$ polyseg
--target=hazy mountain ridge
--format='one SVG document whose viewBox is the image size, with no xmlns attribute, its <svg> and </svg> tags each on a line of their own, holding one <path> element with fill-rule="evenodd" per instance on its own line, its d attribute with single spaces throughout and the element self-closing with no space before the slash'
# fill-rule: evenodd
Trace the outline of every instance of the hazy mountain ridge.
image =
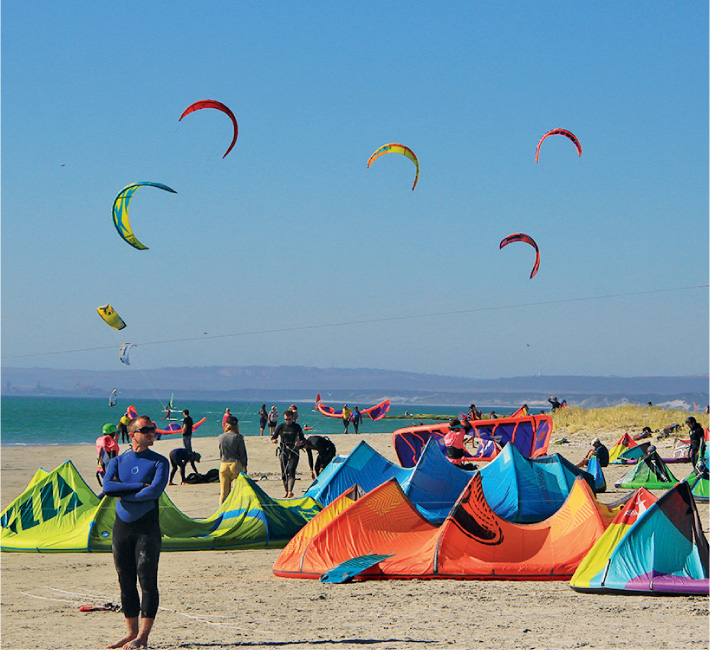
<svg viewBox="0 0 710 650">
<path fill-rule="evenodd" d="M 554 394 L 570 403 L 591 407 L 628 403 L 681 403 L 690 407 L 694 402 L 703 408 L 708 402 L 708 375 L 668 377 L 537 376 L 485 379 L 360 368 L 321 368 L 297 366 L 208 366 L 169 368 L 137 371 L 130 367 L 107 371 L 69 370 L 42 368 L 2 368 L 2 395 L 89 397 L 106 396 L 114 386 L 125 398 L 159 394 L 167 398 L 174 392 L 176 398 L 275 401 L 292 400 L 309 401 L 321 392 L 324 401 L 374 402 L 388 396 L 395 403 L 420 404 L 467 404 L 472 401 L 488 405 L 547 404 L 547 398 Z"/>
</svg>

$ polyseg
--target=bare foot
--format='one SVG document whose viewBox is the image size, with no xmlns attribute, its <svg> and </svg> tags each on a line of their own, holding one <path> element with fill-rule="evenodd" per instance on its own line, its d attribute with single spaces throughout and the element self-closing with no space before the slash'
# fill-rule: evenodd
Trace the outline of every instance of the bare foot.
<svg viewBox="0 0 710 650">
<path fill-rule="evenodd" d="M 135 635 L 128 635 L 116 643 L 111 645 L 106 646 L 107 649 L 111 649 L 122 648 L 129 642 L 135 639 Z"/>
<path fill-rule="evenodd" d="M 287 494 L 287 498 L 291 498 L 295 495 L 294 494 L 293 492 L 290 492 Z"/>
<path fill-rule="evenodd" d="M 170 486 L 174 486 L 175 484 L 171 482 L 169 482 L 168 485 Z"/>
<path fill-rule="evenodd" d="M 123 650 L 133 650 L 137 648 L 147 648 L 147 641 L 142 640 L 140 637 L 136 637 L 136 638 L 129 641 L 124 645 L 122 646 Z"/>
</svg>

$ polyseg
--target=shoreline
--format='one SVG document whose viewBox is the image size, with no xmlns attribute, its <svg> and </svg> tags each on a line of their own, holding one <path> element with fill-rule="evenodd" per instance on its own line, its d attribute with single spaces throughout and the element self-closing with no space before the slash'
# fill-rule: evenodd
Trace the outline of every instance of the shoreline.
<svg viewBox="0 0 710 650">
<path fill-rule="evenodd" d="M 334 585 L 312 580 L 276 578 L 271 568 L 281 549 L 162 552 L 159 576 L 161 606 L 151 638 L 152 649 L 232 649 L 243 644 L 258 650 L 284 645 L 296 649 L 342 650 L 366 645 L 373 650 L 450 649 L 463 648 L 502 649 L 581 647 L 596 649 L 631 648 L 678 649 L 708 647 L 708 597 L 619 596 L 576 593 L 565 581 L 391 580 Z M 123 614 L 105 611 L 81 613 L 80 604 L 119 602 L 118 586 L 111 553 L 4 553 L 0 554 L 2 574 L 2 649 L 61 648 L 71 650 L 102 647 L 124 635 Z M 99 492 L 95 471 L 95 448 L 89 444 L 1 447 L 0 499 L 3 509 L 19 496 L 40 465 L 49 471 L 69 458 L 93 490 Z M 275 451 L 268 436 L 248 436 L 249 473 L 272 498 L 284 496 Z M 195 519 L 209 517 L 218 507 L 219 483 L 168 486 L 166 492 L 183 514 Z M 347 454 L 362 440 L 396 463 L 391 433 L 330 435 L 340 454 Z M 574 463 L 586 453 L 593 432 L 566 434 L 570 444 L 550 446 L 550 453 L 561 453 Z M 217 437 L 193 438 L 193 447 L 204 456 L 198 468 L 202 473 L 219 465 Z M 612 486 L 629 468 L 621 465 L 604 468 L 609 489 L 598 498 L 608 504 L 629 492 Z M 307 457 L 300 457 L 296 497 L 310 486 Z M 162 439 L 152 447 L 165 456 L 180 440 Z M 679 480 L 689 475 L 689 464 L 671 466 Z M 612 446 L 620 435 L 615 431 L 600 435 L 604 443 Z M 663 456 L 673 442 L 658 441 Z M 638 621 L 647 619 L 651 610 L 653 625 L 638 626 Z M 707 527 L 708 506 L 698 508 Z"/>
</svg>

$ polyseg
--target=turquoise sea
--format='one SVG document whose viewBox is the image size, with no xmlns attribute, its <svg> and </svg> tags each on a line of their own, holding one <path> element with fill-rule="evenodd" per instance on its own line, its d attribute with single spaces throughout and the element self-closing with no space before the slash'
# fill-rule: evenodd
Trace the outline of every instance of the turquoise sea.
<svg viewBox="0 0 710 650">
<path fill-rule="evenodd" d="M 56 398 L 5 396 L 1 400 L 0 421 L 0 445 L 42 445 L 93 444 L 105 422 L 117 423 L 129 405 L 135 406 L 139 414 L 147 414 L 159 424 L 168 424 L 161 420 L 163 404 L 156 400 L 119 400 L 115 407 L 109 408 L 107 399 L 81 398 Z M 177 414 L 182 417 L 180 411 L 186 407 L 196 423 L 205 416 L 206 422 L 194 432 L 194 437 L 215 436 L 221 434 L 221 422 L 226 406 L 239 418 L 241 432 L 245 435 L 259 435 L 258 411 L 262 403 L 193 401 L 176 402 Z M 312 434 L 330 435 L 344 432 L 340 420 L 325 417 L 316 412 L 312 402 L 295 402 L 299 411 L 299 424 L 313 427 Z M 421 414 L 439 414 L 454 417 L 468 406 L 428 406 L 399 404 L 392 406 L 388 415 Z M 420 419 L 385 419 L 373 421 L 366 418 L 360 428 L 361 433 L 376 433 L 391 432 L 396 429 L 419 424 Z M 267 402 L 267 410 L 274 404 L 281 414 L 292 402 Z M 503 409 L 495 408 L 498 414 L 510 413 L 518 407 Z M 490 412 L 491 407 L 479 406 L 485 412 Z M 343 404 L 333 403 L 333 407 L 340 408 Z M 372 405 L 359 405 L 362 409 Z"/>
</svg>

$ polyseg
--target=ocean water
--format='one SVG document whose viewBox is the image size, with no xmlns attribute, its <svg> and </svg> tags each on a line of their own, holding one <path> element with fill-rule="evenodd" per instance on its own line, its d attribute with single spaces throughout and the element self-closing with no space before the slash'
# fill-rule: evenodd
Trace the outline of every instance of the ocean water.
<svg viewBox="0 0 710 650">
<path fill-rule="evenodd" d="M 105 423 L 117 423 L 129 405 L 134 405 L 140 415 L 147 414 L 160 425 L 168 423 L 161 420 L 163 404 L 156 400 L 119 400 L 115 407 L 108 407 L 108 399 L 80 398 L 55 398 L 6 396 L 1 400 L 0 421 L 0 445 L 53 445 L 94 444 Z M 181 409 L 188 408 L 195 422 L 206 416 L 206 422 L 194 432 L 194 437 L 218 436 L 221 432 L 221 422 L 226 406 L 239 419 L 241 432 L 248 436 L 260 435 L 258 411 L 262 403 L 189 401 L 175 402 L 180 423 L 182 418 Z M 299 423 L 313 428 L 311 434 L 329 435 L 343 433 L 343 428 L 340 420 L 323 416 L 316 412 L 312 402 L 295 402 L 299 411 Z M 388 415 L 403 415 L 407 413 L 446 415 L 454 417 L 467 407 L 408 405 L 392 405 Z M 381 433 L 419 424 L 420 419 L 384 419 L 376 421 L 365 418 L 360 428 L 360 433 Z M 274 404 L 281 415 L 291 402 L 267 402 L 267 410 Z M 495 408 L 500 415 L 512 412 L 516 407 L 503 409 Z M 491 407 L 479 406 L 484 412 L 490 412 Z M 342 404 L 332 403 L 338 409 Z M 358 405 L 363 409 L 371 405 Z"/>
</svg>

